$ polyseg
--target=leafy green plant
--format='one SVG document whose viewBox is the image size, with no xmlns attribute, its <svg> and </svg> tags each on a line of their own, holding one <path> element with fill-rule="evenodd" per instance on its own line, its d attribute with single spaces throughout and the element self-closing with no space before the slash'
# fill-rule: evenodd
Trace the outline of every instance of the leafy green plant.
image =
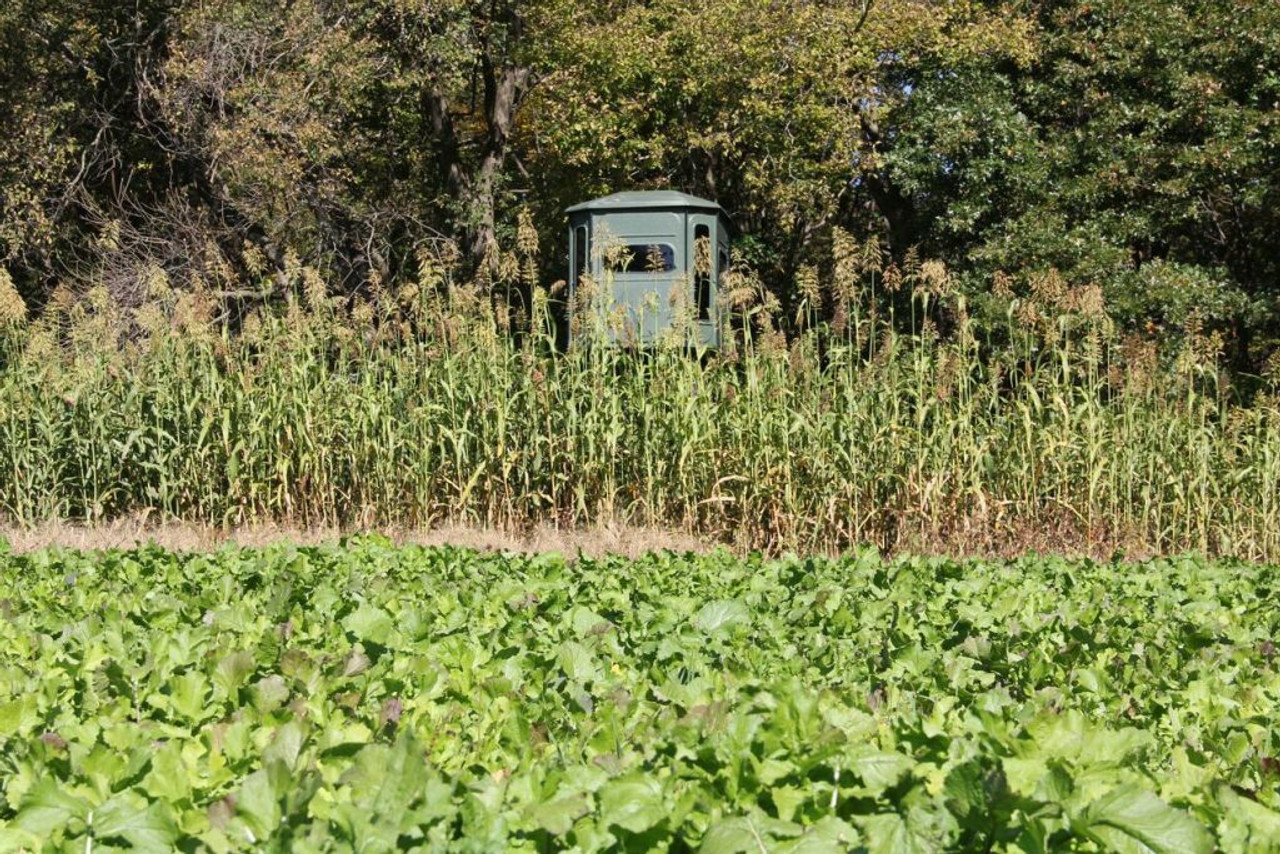
<svg viewBox="0 0 1280 854">
<path fill-rule="evenodd" d="M 885 563 L 869 551 L 833 561 L 672 555 L 594 561 L 393 546 L 373 537 L 334 547 L 173 555 L 156 548 L 96 554 L 56 551 L 0 557 L 5 589 L 0 636 L 0 850 L 447 850 L 940 851 L 1267 851 L 1280 844 L 1276 581 L 1276 567 L 1185 558 L 1126 565 L 1033 558 L 1002 562 L 904 558 Z"/>
</svg>

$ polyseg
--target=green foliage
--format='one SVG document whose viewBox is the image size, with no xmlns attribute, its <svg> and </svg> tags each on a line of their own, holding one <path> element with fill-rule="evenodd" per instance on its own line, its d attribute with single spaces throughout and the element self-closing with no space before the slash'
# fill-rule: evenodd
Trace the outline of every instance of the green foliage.
<svg viewBox="0 0 1280 854">
<path fill-rule="evenodd" d="M 172 555 L 156 548 L 94 554 L 54 551 L 0 557 L 6 595 L 0 632 L 0 850 L 452 850 L 528 850 L 881 851 L 997 851 L 1250 852 L 1277 850 L 1280 806 L 1275 719 L 1280 709 L 1274 567 L 1183 558 L 1125 565 L 1028 558 L 1008 563 L 907 558 L 885 563 L 868 551 L 835 561 L 653 555 L 632 562 L 402 548 L 369 537 L 337 547 Z"/>
<path fill-rule="evenodd" d="M 344 296 L 415 287 L 431 248 L 457 241 L 467 276 L 498 293 L 564 277 L 563 206 L 609 190 L 670 186 L 718 199 L 743 231 L 742 247 L 773 297 L 789 311 L 804 302 L 802 270 L 824 265 L 837 228 L 879 241 L 899 267 L 912 256 L 944 260 L 973 297 L 1004 272 L 1022 287 L 1055 269 L 1072 285 L 1101 287 L 1116 321 L 1156 336 L 1207 326 L 1224 334 L 1234 369 L 1260 374 L 1280 341 L 1276 211 L 1280 209 L 1280 14 L 1270 2 L 1143 0 L 776 2 L 741 0 L 574 3 L 567 0 L 360 0 L 351 3 L 155 0 L 133 4 L 15 1 L 0 11 L 0 119 L 12 131 L 0 144 L 0 258 L 29 308 L 39 310 L 67 283 L 77 290 L 103 284 L 120 305 L 140 305 L 157 270 L 184 291 L 208 287 L 227 296 L 232 314 L 279 297 L 268 287 L 303 263 Z M 533 242 L 545 248 L 534 261 L 513 265 L 509 248 Z M 985 325 L 1000 321 L 974 301 Z"/>
<path fill-rule="evenodd" d="M 792 287 L 785 279 L 814 247 L 813 237 L 832 224 L 850 225 L 848 190 L 870 117 L 891 113 L 903 96 L 885 83 L 885 56 L 894 55 L 898 62 L 1023 61 L 1032 47 L 1030 27 L 1000 4 L 935 4 L 927 9 L 911 2 L 843 3 L 762 3 L 740 0 L 700 4 L 663 0 L 636 5 L 565 34 L 553 63 L 559 71 L 532 94 L 527 129 L 536 190 L 548 219 L 587 192 L 640 184 L 673 184 L 722 201 L 743 229 L 764 247 L 759 265 L 779 291 Z M 869 221 L 856 215 L 861 230 Z"/>
<path fill-rule="evenodd" d="M 14 0 L 0 9 L 0 113 L 0 121 L 7 130 L 0 147 L 0 264 L 6 265 L 24 297 L 34 305 L 42 304 L 55 278 L 78 266 L 66 250 L 101 234 L 85 227 L 90 222 L 103 226 L 109 195 L 127 183 L 137 198 L 154 199 L 164 181 L 162 144 L 147 126 L 146 98 L 139 72 L 152 69 L 163 47 L 153 36 L 174 11 L 176 0 L 147 0 L 125 7 L 111 1 L 69 2 L 38 0 Z"/>
<path fill-rule="evenodd" d="M 1072 282 L 1100 284 L 1117 319 L 1134 326 L 1147 322 L 1181 329 L 1193 314 L 1221 328 L 1233 328 L 1236 364 L 1258 363 L 1280 332 L 1276 325 L 1278 259 L 1271 237 L 1280 227 L 1276 172 L 1280 159 L 1280 8 L 1273 3 L 1206 2 L 1190 7 L 1160 0 L 1101 0 L 1097 2 L 1051 2 L 1032 4 L 1039 35 L 1034 61 L 1026 68 L 988 61 L 961 64 L 903 63 L 899 75 L 916 88 L 890 121 L 898 132 L 885 157 L 887 172 L 917 204 L 918 237 L 925 250 L 967 270 L 979 283 L 994 270 L 1033 271 L 1055 267 Z"/>
</svg>

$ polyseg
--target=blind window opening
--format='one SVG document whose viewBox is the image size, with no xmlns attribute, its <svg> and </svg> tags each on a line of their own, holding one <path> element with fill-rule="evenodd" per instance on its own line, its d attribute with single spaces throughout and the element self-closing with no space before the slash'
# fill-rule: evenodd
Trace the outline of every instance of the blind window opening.
<svg viewBox="0 0 1280 854">
<path fill-rule="evenodd" d="M 712 288 L 711 271 L 711 248 L 709 226 L 699 224 L 695 229 L 694 270 L 694 302 L 698 321 L 710 321 L 711 292 Z"/>
<path fill-rule="evenodd" d="M 631 244 L 624 247 L 617 268 L 619 272 L 632 273 L 659 273 L 675 270 L 675 256 L 674 247 L 668 244 Z"/>
<path fill-rule="evenodd" d="M 574 283 L 577 284 L 586 270 L 586 262 L 588 251 L 587 229 L 583 225 L 575 228 L 574 237 L 574 256 L 572 274 Z"/>
</svg>

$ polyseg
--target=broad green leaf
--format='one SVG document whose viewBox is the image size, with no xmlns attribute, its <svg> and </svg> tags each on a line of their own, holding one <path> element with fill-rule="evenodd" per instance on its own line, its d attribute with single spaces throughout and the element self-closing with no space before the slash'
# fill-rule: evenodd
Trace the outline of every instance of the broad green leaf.
<svg viewBox="0 0 1280 854">
<path fill-rule="evenodd" d="M 142 788 L 155 799 L 174 804 L 190 797 L 192 789 L 192 784 L 182 758 L 180 745 L 172 741 L 159 747 L 151 757 L 151 767 L 142 784 Z"/>
<path fill-rule="evenodd" d="M 798 769 L 794 762 L 771 757 L 767 757 L 756 764 L 756 778 L 765 786 L 772 786 L 778 781 L 792 774 Z"/>
<path fill-rule="evenodd" d="M 571 611 L 569 616 L 575 635 L 578 639 L 584 639 L 593 634 L 599 634 L 607 631 L 612 624 L 592 609 L 581 606 L 576 606 Z"/>
<path fill-rule="evenodd" d="M 272 674 L 254 683 L 252 690 L 252 701 L 255 709 L 261 714 L 267 714 L 277 709 L 287 701 L 290 695 L 290 691 L 282 677 L 277 674 Z"/>
<path fill-rule="evenodd" d="M 258 770 L 246 777 L 239 789 L 235 801 L 235 809 L 252 831 L 258 840 L 265 840 L 274 832 L 281 819 L 280 805 L 271 785 L 267 770 Z"/>
<path fill-rule="evenodd" d="M 18 734 L 35 726 L 39 719 L 36 707 L 36 698 L 28 695 L 0 704 L 0 738 L 7 738 Z"/>
<path fill-rule="evenodd" d="M 225 696 L 234 699 L 243 683 L 256 667 L 256 663 L 252 653 L 245 651 L 237 651 L 226 655 L 219 662 L 215 669 L 213 679 L 216 685 L 221 687 Z"/>
<path fill-rule="evenodd" d="M 861 835 L 856 828 L 839 818 L 832 816 L 827 816 L 804 830 L 800 838 L 788 842 L 778 847 L 779 854 L 833 854 L 854 850 L 856 845 L 861 841 Z"/>
<path fill-rule="evenodd" d="M 952 811 L 962 816 L 968 815 L 970 811 L 983 809 L 987 801 L 983 778 L 983 770 L 976 762 L 967 762 L 953 768 L 946 776 L 943 788 L 946 797 L 951 804 Z"/>
<path fill-rule="evenodd" d="M 746 817 L 736 817 L 720 821 L 708 829 L 699 850 L 705 854 L 740 854 L 759 851 L 763 842 L 759 837 L 758 832 Z"/>
<path fill-rule="evenodd" d="M 1155 740 L 1152 733 L 1130 727 L 1116 729 L 1093 728 L 1090 733 L 1080 754 L 1080 762 L 1085 763 L 1119 763 L 1144 750 L 1149 749 Z"/>
<path fill-rule="evenodd" d="M 930 854 L 932 847 L 912 833 L 905 821 L 897 813 L 885 813 L 861 817 L 856 820 L 863 834 L 868 854 Z"/>
<path fill-rule="evenodd" d="M 1034 758 L 1004 757 L 1001 762 L 1010 790 L 1017 794 L 1030 797 L 1034 795 L 1040 782 L 1049 773 L 1048 765 L 1043 759 Z"/>
<path fill-rule="evenodd" d="M 526 811 L 529 818 L 537 827 L 558 836 L 568 833 L 576 821 L 591 810 L 585 795 L 571 795 L 565 797 L 532 805 Z"/>
<path fill-rule="evenodd" d="M 121 837 L 129 842 L 133 850 L 141 852 L 172 852 L 178 834 L 169 811 L 161 802 L 150 802 L 129 793 L 123 793 L 113 797 L 94 810 L 92 817 L 92 825 L 95 835 L 102 838 Z"/>
<path fill-rule="evenodd" d="M 430 769 L 422 759 L 418 744 L 411 731 L 405 730 L 390 748 L 369 745 L 362 749 L 360 759 L 365 778 L 365 789 L 359 796 L 372 812 L 387 821 L 395 820 L 424 792 L 424 788 L 430 779 Z"/>
<path fill-rule="evenodd" d="M 197 670 L 190 670 L 170 681 L 171 690 L 170 703 L 173 709 L 185 718 L 192 721 L 200 721 L 214 714 L 206 702 L 209 686 L 209 681 L 205 674 Z"/>
<path fill-rule="evenodd" d="M 1275 852 L 1280 851 L 1280 813 L 1270 809 L 1249 798 L 1238 796 L 1224 785 L 1220 794 L 1224 809 L 1224 814 L 1218 828 L 1220 846 L 1224 851 Z"/>
<path fill-rule="evenodd" d="M 1187 814 L 1168 805 L 1150 792 L 1131 785 L 1121 787 L 1091 803 L 1080 818 L 1085 834 L 1122 854 L 1208 854 L 1213 848 L 1212 840 L 1207 830 Z"/>
<path fill-rule="evenodd" d="M 305 739 L 302 725 L 298 721 L 290 720 L 276 728 L 275 732 L 270 743 L 263 752 L 264 761 L 278 761 L 291 770 L 295 768 Z"/>
<path fill-rule="evenodd" d="M 583 645 L 575 641 L 567 641 L 560 645 L 557 658 L 561 668 L 570 679 L 579 683 L 598 681 L 600 677 L 600 671 L 594 655 Z"/>
<path fill-rule="evenodd" d="M 667 815 L 662 788 L 656 781 L 642 774 L 634 774 L 628 777 L 612 780 L 599 791 L 600 815 L 606 825 L 616 825 L 635 833 L 640 833 L 661 822 Z"/>
<path fill-rule="evenodd" d="M 707 603 L 700 609 L 694 619 L 695 627 L 708 634 L 714 634 L 718 632 L 749 621 L 750 613 L 744 604 L 737 600 L 718 600 Z"/>
<path fill-rule="evenodd" d="M 26 795 L 18 812 L 13 821 L 16 827 L 38 836 L 47 836 L 64 826 L 73 819 L 85 819 L 89 810 L 89 805 L 84 799 L 71 794 L 55 778 L 49 777 L 40 782 Z"/>
<path fill-rule="evenodd" d="M 868 788 L 877 791 L 882 791 L 897 784 L 915 763 L 911 758 L 897 753 L 866 748 L 855 752 L 846 762 L 847 767 L 859 776 Z"/>
<path fill-rule="evenodd" d="M 343 627 L 361 641 L 374 643 L 382 646 L 386 645 L 394 628 L 394 622 L 389 614 L 379 607 L 368 602 L 361 602 L 358 608 L 343 620 Z"/>
<path fill-rule="evenodd" d="M 774 804 L 779 818 L 785 821 L 791 821 L 797 808 L 812 797 L 812 791 L 792 786 L 773 786 L 770 791 L 770 796 Z"/>
</svg>

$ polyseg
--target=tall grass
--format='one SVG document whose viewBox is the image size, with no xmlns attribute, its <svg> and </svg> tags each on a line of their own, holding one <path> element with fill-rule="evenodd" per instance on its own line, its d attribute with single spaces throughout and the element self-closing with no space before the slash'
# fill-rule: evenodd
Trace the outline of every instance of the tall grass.
<svg viewBox="0 0 1280 854">
<path fill-rule="evenodd" d="M 547 300 L 540 293 L 530 310 L 533 333 L 516 338 L 501 331 L 509 315 L 503 303 L 435 283 L 339 307 L 304 273 L 276 311 L 255 310 L 235 332 L 213 315 L 222 304 L 206 293 L 172 294 L 158 275 L 148 306 L 124 313 L 98 292 L 80 301 L 57 299 L 37 322 L 0 321 L 0 513 L 23 525 L 55 519 L 96 520 L 138 513 L 205 523 L 419 527 L 445 522 L 516 528 L 549 522 L 566 527 L 618 522 L 680 528 L 746 547 L 824 551 L 866 542 L 893 548 L 1015 549 L 1025 547 L 1101 550 L 1229 552 L 1252 558 L 1280 558 L 1280 409 L 1273 387 L 1248 405 L 1235 404 L 1217 376 L 1213 339 L 1194 333 L 1169 351 L 1113 331 L 1094 290 L 1073 291 L 1047 275 L 1019 298 L 998 281 L 994 296 L 1009 308 L 1004 326 L 979 330 L 939 266 L 881 270 L 838 245 L 833 272 L 802 271 L 796 333 L 787 341 L 777 330 L 777 308 L 743 275 L 725 293 L 737 319 L 732 346 L 700 360 L 673 346 L 640 356 L 590 343 L 556 355 L 549 346 Z"/>
</svg>

